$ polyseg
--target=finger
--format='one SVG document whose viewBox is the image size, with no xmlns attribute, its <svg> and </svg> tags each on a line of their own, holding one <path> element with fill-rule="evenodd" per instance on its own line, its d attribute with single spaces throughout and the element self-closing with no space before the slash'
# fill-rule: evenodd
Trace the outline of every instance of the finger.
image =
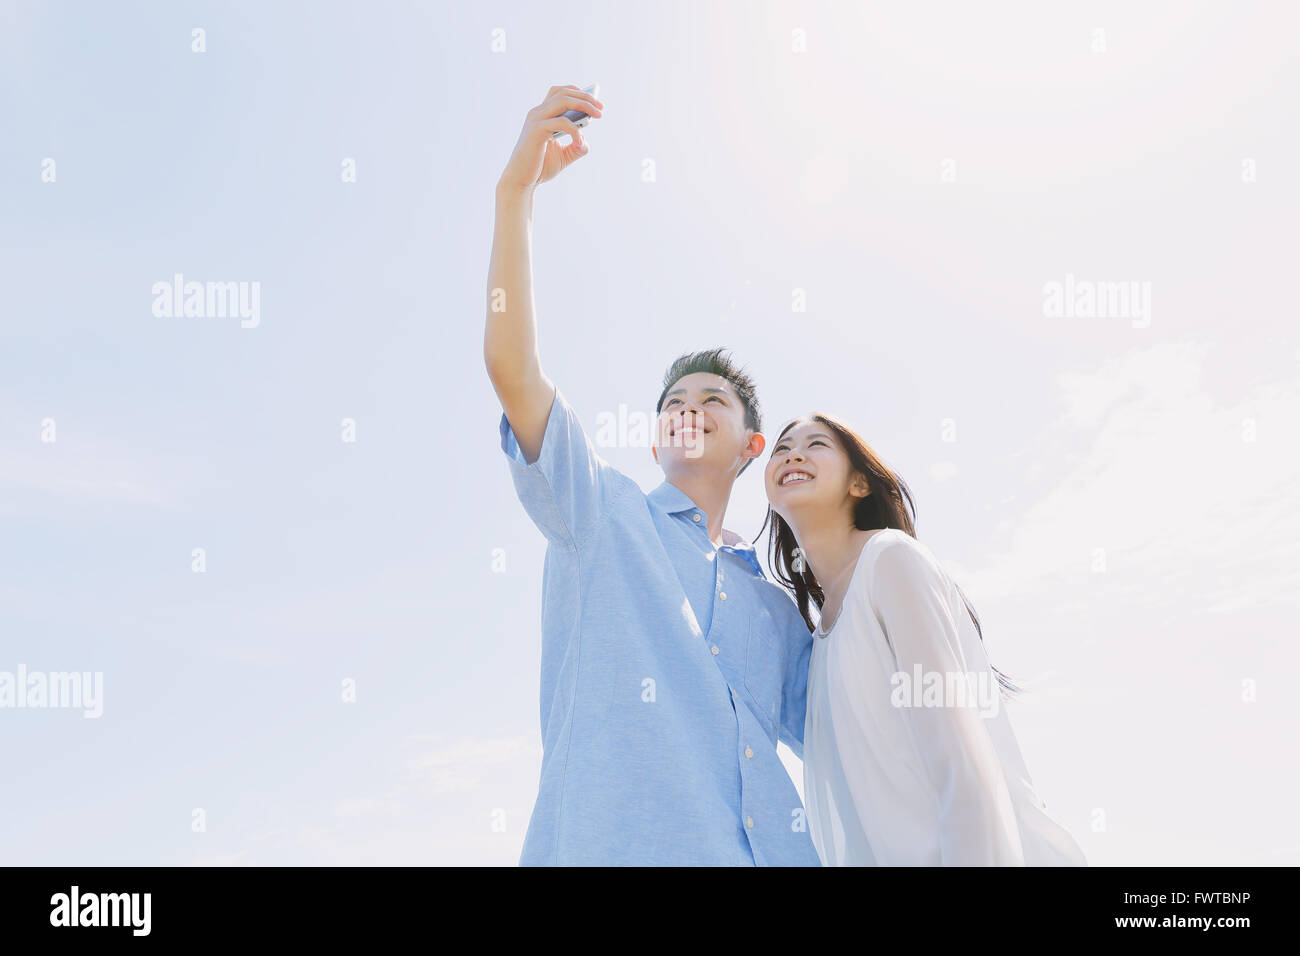
<svg viewBox="0 0 1300 956">
<path fill-rule="evenodd" d="M 547 94 L 548 98 L 558 92 L 569 90 L 574 91 L 578 94 L 588 96 L 592 94 L 586 93 L 584 89 L 573 84 L 566 84 L 561 86 L 553 86 Z"/>
<path fill-rule="evenodd" d="M 586 99 L 598 107 L 603 109 L 603 101 L 598 98 L 595 94 L 584 89 L 573 85 L 568 85 L 562 89 L 573 91 L 573 95 Z"/>
<path fill-rule="evenodd" d="M 546 131 L 548 135 L 553 137 L 557 135 L 567 133 L 573 138 L 573 142 L 576 143 L 582 140 L 581 130 L 576 123 L 562 116 L 539 123 L 538 128 Z"/>
<path fill-rule="evenodd" d="M 604 105 L 602 100 L 594 94 L 579 88 L 575 88 L 572 95 L 587 100 L 602 110 Z"/>
<path fill-rule="evenodd" d="M 572 84 L 551 86 L 543 100 L 535 109 L 540 110 L 545 107 L 548 101 L 558 93 L 573 92 L 579 95 L 582 95 L 582 89 Z"/>
<path fill-rule="evenodd" d="M 558 94 L 567 92 L 573 89 L 571 85 L 556 85 L 549 88 L 543 100 L 529 111 L 530 115 L 535 114 L 541 114 L 547 107 L 551 99 Z"/>
<path fill-rule="evenodd" d="M 584 155 L 588 152 L 588 146 L 586 141 L 579 132 L 571 141 L 567 146 L 561 148 L 561 154 L 563 162 L 566 167 L 571 163 Z"/>
<path fill-rule="evenodd" d="M 599 117 L 603 112 L 602 105 L 588 94 L 580 92 L 565 91 L 550 98 L 542 107 L 541 114 L 547 118 L 557 115 L 571 109 L 580 111 L 594 117 Z"/>
<path fill-rule="evenodd" d="M 587 99 L 581 99 L 574 95 L 557 94 L 557 96 L 548 101 L 541 112 L 542 117 L 546 119 L 560 115 L 569 110 L 575 110 L 596 118 L 602 115 L 602 110 Z"/>
</svg>

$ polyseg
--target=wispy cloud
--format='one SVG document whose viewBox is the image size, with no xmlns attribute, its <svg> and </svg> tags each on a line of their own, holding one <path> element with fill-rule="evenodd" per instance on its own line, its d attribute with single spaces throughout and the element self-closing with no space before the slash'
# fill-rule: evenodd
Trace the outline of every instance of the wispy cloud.
<svg viewBox="0 0 1300 956">
<path fill-rule="evenodd" d="M 1294 423 L 1300 420 L 1300 376 L 1257 384 L 1226 401 L 1217 400 L 1206 384 L 1203 367 L 1210 345 L 1199 343 L 1137 348 L 1092 370 L 1064 373 L 1058 380 L 1061 414 L 1043 434 L 1034 436 L 1021 499 L 1033 502 L 1001 529 L 1008 545 L 962 573 L 971 590 L 993 598 L 1072 587 L 1085 577 L 1109 582 L 1112 590 L 1144 604 L 1196 604 L 1205 608 L 1300 604 L 1300 511 L 1292 505 L 1300 496 L 1300 461 L 1294 453 Z"/>
<path fill-rule="evenodd" d="M 260 847 L 243 846 L 196 858 L 194 865 L 277 865 L 283 861 L 302 861 L 304 853 L 321 865 L 513 864 L 517 860 L 533 799 L 541 753 L 540 740 L 535 734 L 497 737 L 421 733 L 405 736 L 405 745 L 417 751 L 391 766 L 391 774 L 374 777 L 374 786 L 334 799 L 328 812 L 303 821 L 299 816 L 270 832 L 273 839 L 231 838 L 236 845 L 260 842 Z"/>
<path fill-rule="evenodd" d="M 191 486 L 197 469 L 176 460 L 104 435 L 77 433 L 67 420 L 57 419 L 48 427 L 42 415 L 6 415 L 10 423 L 10 437 L 0 449 L 0 508 L 27 515 L 52 507 L 63 511 L 71 504 L 117 503 L 169 509 L 178 505 L 180 489 Z M 52 426 L 54 441 L 41 440 Z M 25 434 L 15 438 L 17 427 L 25 427 Z"/>
<path fill-rule="evenodd" d="M 417 736 L 408 739 L 435 741 L 437 746 L 407 761 L 408 779 L 425 788 L 432 794 L 475 791 L 483 785 L 483 778 L 497 768 L 514 765 L 521 761 L 540 760 L 541 750 L 535 738 L 527 736 L 491 739 L 466 737 L 450 740 L 440 737 Z"/>
</svg>

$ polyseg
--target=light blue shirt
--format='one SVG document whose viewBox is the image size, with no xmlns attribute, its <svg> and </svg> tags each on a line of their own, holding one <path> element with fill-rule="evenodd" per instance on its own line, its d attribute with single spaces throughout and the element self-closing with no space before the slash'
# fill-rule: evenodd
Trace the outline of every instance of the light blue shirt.
<svg viewBox="0 0 1300 956">
<path fill-rule="evenodd" d="M 543 755 L 539 789 L 519 865 L 821 865 L 808 832 L 804 808 L 775 748 L 779 738 L 801 757 L 812 637 L 787 592 L 765 578 L 751 544 L 725 531 L 726 546 L 716 550 L 707 534 L 708 515 L 684 493 L 666 481 L 649 494 L 595 453 L 575 413 L 557 389 L 537 462 L 526 464 L 505 415 L 500 422 L 501 443 L 523 508 L 548 540 L 543 577 L 540 702 Z"/>
</svg>

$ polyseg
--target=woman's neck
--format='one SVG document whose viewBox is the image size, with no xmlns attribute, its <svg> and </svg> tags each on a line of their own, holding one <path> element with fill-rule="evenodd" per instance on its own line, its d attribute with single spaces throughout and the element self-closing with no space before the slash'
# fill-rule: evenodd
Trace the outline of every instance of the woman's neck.
<svg viewBox="0 0 1300 956">
<path fill-rule="evenodd" d="M 833 521 L 812 524 L 804 522 L 792 527 L 800 553 L 822 590 L 824 599 L 823 606 L 839 607 L 866 540 L 879 529 L 862 531 L 857 529 L 838 514 Z"/>
</svg>

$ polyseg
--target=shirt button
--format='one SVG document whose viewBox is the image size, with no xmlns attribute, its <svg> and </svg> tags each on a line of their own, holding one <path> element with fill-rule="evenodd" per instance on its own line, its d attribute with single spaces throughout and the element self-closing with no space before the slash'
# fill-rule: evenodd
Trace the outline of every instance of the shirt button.
<svg viewBox="0 0 1300 956">
<path fill-rule="evenodd" d="M 716 656 L 720 653 L 719 648 L 715 645 L 711 647 L 711 653 Z"/>
<path fill-rule="evenodd" d="M 754 822 L 752 816 L 746 817 L 746 824 L 747 828 L 753 828 Z"/>
<path fill-rule="evenodd" d="M 752 758 L 754 754 L 753 750 L 751 748 L 747 747 L 745 751 L 746 758 Z"/>
<path fill-rule="evenodd" d="M 727 598 L 727 596 L 725 592 L 720 592 L 720 598 L 725 601 Z"/>
<path fill-rule="evenodd" d="M 695 522 L 699 522 L 702 520 L 700 512 L 693 515 L 693 519 Z"/>
</svg>

